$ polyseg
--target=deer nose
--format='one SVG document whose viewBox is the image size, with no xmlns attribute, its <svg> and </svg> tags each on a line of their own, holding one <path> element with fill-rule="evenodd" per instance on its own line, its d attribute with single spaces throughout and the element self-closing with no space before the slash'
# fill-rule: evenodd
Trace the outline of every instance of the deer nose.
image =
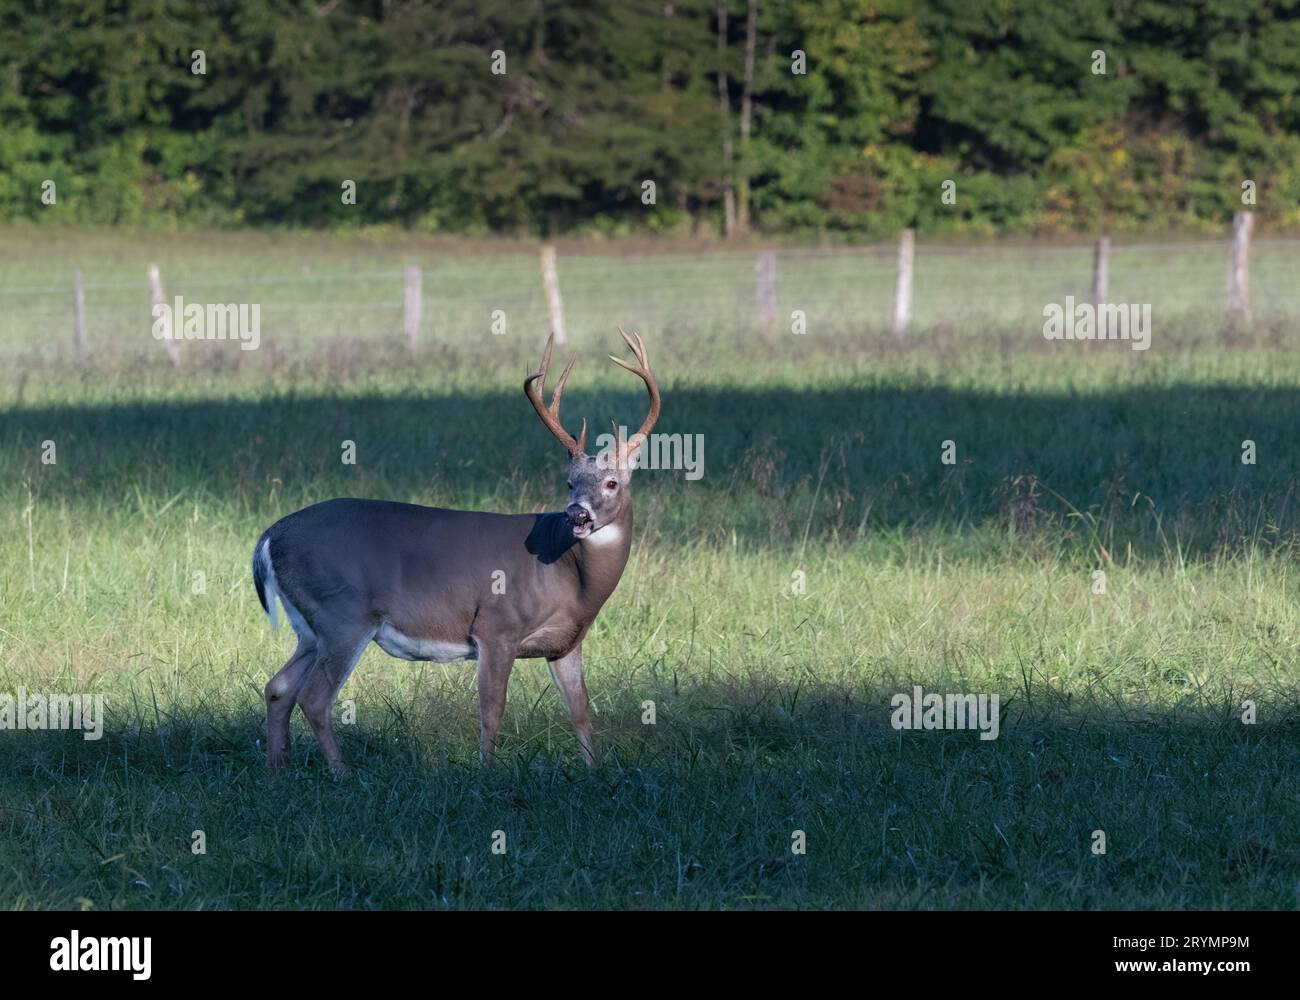
<svg viewBox="0 0 1300 1000">
<path fill-rule="evenodd" d="M 566 514 L 571 524 L 577 526 L 587 524 L 592 520 L 591 515 L 587 509 L 580 504 L 575 503 L 569 505 L 566 510 Z"/>
</svg>

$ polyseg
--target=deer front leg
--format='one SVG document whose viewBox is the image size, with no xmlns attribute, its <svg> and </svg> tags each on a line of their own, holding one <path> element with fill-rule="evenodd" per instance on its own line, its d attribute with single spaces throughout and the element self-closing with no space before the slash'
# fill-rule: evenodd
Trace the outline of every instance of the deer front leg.
<svg viewBox="0 0 1300 1000">
<path fill-rule="evenodd" d="M 595 764 L 594 747 L 590 717 L 590 705 L 582 670 L 581 643 L 564 657 L 548 661 L 548 669 L 565 702 L 569 718 L 578 738 L 581 758 L 589 767 Z"/>
<path fill-rule="evenodd" d="M 480 739 L 480 758 L 482 766 L 490 764 L 494 757 L 497 734 L 506 703 L 507 688 L 514 661 L 514 646 L 500 643 L 495 644 L 476 640 L 478 656 L 478 680 L 481 730 Z"/>
</svg>

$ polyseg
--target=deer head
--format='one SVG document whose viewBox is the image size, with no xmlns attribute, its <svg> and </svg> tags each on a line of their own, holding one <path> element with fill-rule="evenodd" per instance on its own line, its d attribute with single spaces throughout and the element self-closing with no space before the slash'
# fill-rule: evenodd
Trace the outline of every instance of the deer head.
<svg viewBox="0 0 1300 1000">
<path fill-rule="evenodd" d="M 660 397 L 644 345 L 638 334 L 630 336 L 620 328 L 621 334 L 636 358 L 636 365 L 609 355 L 611 361 L 641 378 L 645 384 L 650 398 L 649 410 L 639 430 L 627 440 L 621 439 L 615 423 L 613 447 L 595 458 L 585 453 L 586 419 L 576 440 L 564 428 L 560 420 L 560 405 L 565 384 L 576 360 L 570 360 L 557 383 L 549 406 L 544 404 L 543 396 L 555 335 L 548 337 L 539 369 L 525 379 L 524 390 L 541 420 L 571 455 L 568 477 L 569 501 L 565 511 L 575 538 L 584 539 L 622 518 L 630 503 L 629 485 L 637 451 L 646 439 L 658 418 L 660 410 Z"/>
</svg>

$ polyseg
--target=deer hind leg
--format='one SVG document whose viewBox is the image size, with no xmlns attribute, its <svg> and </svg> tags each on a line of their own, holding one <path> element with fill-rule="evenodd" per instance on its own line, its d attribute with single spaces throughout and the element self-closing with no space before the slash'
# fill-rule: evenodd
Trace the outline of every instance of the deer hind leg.
<svg viewBox="0 0 1300 1000">
<path fill-rule="evenodd" d="M 376 630 L 372 627 L 365 631 L 327 637 L 318 634 L 319 648 L 315 664 L 299 694 L 298 703 L 316 736 L 323 756 L 333 771 L 341 770 L 343 766 L 342 756 L 334 734 L 333 723 L 333 709 L 338 693 L 352 671 L 365 648 L 374 636 Z"/>
<path fill-rule="evenodd" d="M 565 702 L 569 718 L 578 738 L 581 758 L 589 767 L 595 763 L 594 747 L 590 717 L 590 705 L 582 671 L 581 645 L 563 657 L 548 661 L 548 669 Z"/>
<path fill-rule="evenodd" d="M 266 685 L 265 692 L 267 715 L 267 766 L 272 769 L 277 769 L 288 763 L 290 752 L 289 719 L 311 668 L 316 663 L 317 649 L 315 639 L 299 637 L 295 652 Z"/>
</svg>

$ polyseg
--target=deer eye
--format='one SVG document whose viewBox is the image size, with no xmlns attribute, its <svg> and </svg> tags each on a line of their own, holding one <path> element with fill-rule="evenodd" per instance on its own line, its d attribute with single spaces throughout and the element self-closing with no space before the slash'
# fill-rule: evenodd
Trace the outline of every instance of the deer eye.
<svg viewBox="0 0 1300 1000">
<path fill-rule="evenodd" d="M 571 490 L 572 490 L 573 486 L 571 481 L 570 481 L 566 483 L 566 487 Z"/>
<path fill-rule="evenodd" d="M 611 479 L 606 481 L 605 488 L 609 490 L 613 490 L 617 488 L 617 480 Z"/>
</svg>

